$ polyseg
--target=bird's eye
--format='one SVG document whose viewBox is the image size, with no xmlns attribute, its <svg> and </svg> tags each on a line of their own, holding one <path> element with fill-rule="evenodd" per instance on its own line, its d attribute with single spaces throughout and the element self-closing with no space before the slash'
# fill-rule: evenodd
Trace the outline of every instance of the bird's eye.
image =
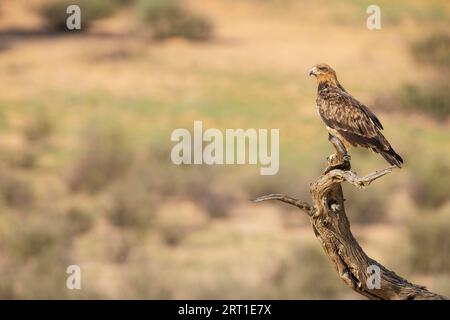
<svg viewBox="0 0 450 320">
<path fill-rule="evenodd" d="M 319 67 L 318 69 L 321 71 L 325 71 L 328 69 L 325 67 Z"/>
</svg>

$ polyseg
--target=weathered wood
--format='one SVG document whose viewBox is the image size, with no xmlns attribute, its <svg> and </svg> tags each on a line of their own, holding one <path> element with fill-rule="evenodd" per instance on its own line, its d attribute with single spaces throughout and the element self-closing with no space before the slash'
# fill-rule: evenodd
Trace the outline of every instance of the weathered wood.
<svg viewBox="0 0 450 320">
<path fill-rule="evenodd" d="M 381 264 L 367 256 L 352 234 L 350 228 L 350 224 L 345 211 L 344 200 L 341 184 L 344 180 L 359 188 L 365 188 L 373 181 L 391 172 L 393 167 L 378 171 L 363 177 L 358 176 L 348 169 L 335 169 L 337 165 L 332 163 L 335 158 L 331 157 L 329 161 L 329 168 L 312 184 L 310 189 L 313 205 L 282 194 L 265 195 L 254 200 L 256 202 L 271 200 L 278 200 L 295 206 L 308 214 L 315 235 L 321 244 L 328 258 L 332 261 L 339 276 L 351 289 L 370 299 L 395 300 L 411 300 L 448 299 L 443 296 L 429 291 L 423 286 L 413 284 L 389 270 Z M 374 288 L 371 276 L 374 269 L 379 269 L 381 277 L 379 288 Z"/>
</svg>

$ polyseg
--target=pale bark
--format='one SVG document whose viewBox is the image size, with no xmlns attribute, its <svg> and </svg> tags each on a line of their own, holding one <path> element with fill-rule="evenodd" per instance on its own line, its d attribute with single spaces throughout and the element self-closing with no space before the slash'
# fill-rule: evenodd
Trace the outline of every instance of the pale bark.
<svg viewBox="0 0 450 320">
<path fill-rule="evenodd" d="M 373 181 L 391 172 L 393 167 L 378 171 L 363 177 L 358 176 L 347 167 L 343 171 L 330 164 L 326 171 L 312 184 L 310 189 L 313 205 L 281 194 L 273 194 L 262 196 L 253 201 L 258 202 L 269 200 L 278 200 L 295 206 L 308 214 L 315 235 L 321 244 L 326 254 L 333 264 L 341 279 L 353 290 L 370 299 L 381 299 L 385 300 L 404 299 L 416 300 L 425 299 L 448 299 L 443 296 L 429 291 L 423 286 L 413 284 L 389 270 L 381 264 L 367 256 L 354 237 L 350 229 L 350 224 L 345 212 L 344 199 L 341 184 L 344 180 L 359 188 L 365 188 Z M 373 288 L 373 282 L 366 281 L 371 275 L 369 266 L 377 266 L 381 272 L 380 288 Z M 330 162 L 335 158 L 331 157 Z"/>
</svg>

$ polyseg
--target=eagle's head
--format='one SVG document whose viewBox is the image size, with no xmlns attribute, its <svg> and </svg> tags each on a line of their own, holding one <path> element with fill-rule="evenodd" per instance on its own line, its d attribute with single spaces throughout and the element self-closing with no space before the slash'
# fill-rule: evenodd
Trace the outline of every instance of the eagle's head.
<svg viewBox="0 0 450 320">
<path fill-rule="evenodd" d="M 309 70 L 309 76 L 313 75 L 317 78 L 318 82 L 323 82 L 330 81 L 336 83 L 337 81 L 336 73 L 329 65 L 325 64 L 317 64 Z"/>
</svg>

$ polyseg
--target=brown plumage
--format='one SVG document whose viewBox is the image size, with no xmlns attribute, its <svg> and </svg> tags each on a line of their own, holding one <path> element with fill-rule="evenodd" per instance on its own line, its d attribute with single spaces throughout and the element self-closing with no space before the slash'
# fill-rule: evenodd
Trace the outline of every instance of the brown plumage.
<svg viewBox="0 0 450 320">
<path fill-rule="evenodd" d="M 317 78 L 318 84 L 318 93 L 316 101 L 319 114 L 326 125 L 330 135 L 338 138 L 348 150 L 352 146 L 360 146 L 374 151 L 381 154 L 387 162 L 400 168 L 403 160 L 394 150 L 380 131 L 384 128 L 376 115 L 352 96 L 342 87 L 337 79 L 335 71 L 329 66 L 325 64 L 318 64 L 311 69 L 309 75 L 313 75 Z"/>
</svg>

